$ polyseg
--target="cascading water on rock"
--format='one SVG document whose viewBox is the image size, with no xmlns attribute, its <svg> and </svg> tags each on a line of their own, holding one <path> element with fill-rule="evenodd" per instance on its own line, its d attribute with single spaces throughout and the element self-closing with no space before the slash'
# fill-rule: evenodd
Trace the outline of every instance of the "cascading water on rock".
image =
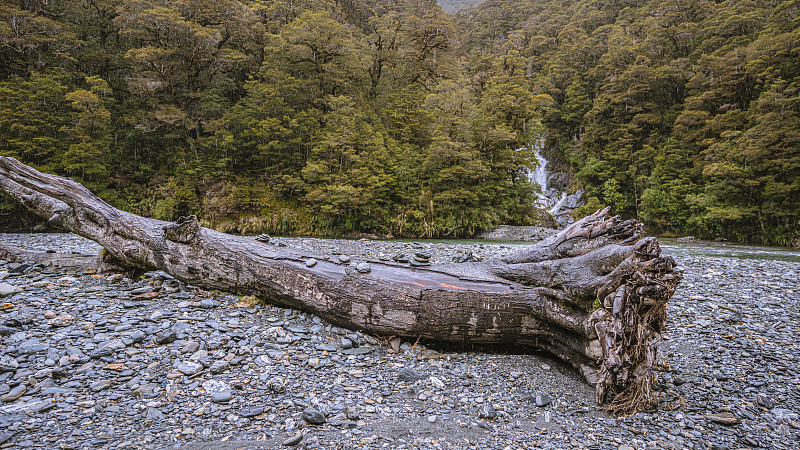
<svg viewBox="0 0 800 450">
<path fill-rule="evenodd" d="M 546 210 L 562 227 L 572 222 L 572 218 L 569 214 L 570 212 L 583 204 L 581 200 L 582 192 L 580 191 L 570 194 L 554 186 L 551 186 L 550 179 L 553 174 L 548 169 L 549 161 L 542 155 L 541 150 L 537 148 L 534 155 L 538 162 L 536 169 L 528 173 L 529 180 L 540 187 L 541 192 L 537 194 L 537 201 L 535 205 L 539 208 Z"/>
<path fill-rule="evenodd" d="M 548 179 L 550 175 L 547 168 L 548 162 L 546 158 L 541 154 L 540 150 L 536 149 L 535 157 L 539 162 L 537 168 L 529 173 L 529 180 L 540 187 L 541 191 L 538 195 L 538 206 L 543 209 L 547 209 L 551 215 L 555 215 L 563 204 L 567 197 L 567 193 L 554 188 L 548 188 L 549 183 Z"/>
</svg>

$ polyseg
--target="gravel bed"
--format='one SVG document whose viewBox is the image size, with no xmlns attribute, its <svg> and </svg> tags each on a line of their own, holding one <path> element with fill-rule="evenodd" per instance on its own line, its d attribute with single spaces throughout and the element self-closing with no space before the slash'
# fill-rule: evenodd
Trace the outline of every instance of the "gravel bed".
<svg viewBox="0 0 800 450">
<path fill-rule="evenodd" d="M 671 303 L 655 388 L 660 396 L 659 410 L 628 417 L 609 417 L 594 405 L 593 390 L 565 365 L 542 354 L 526 354 L 514 349 L 455 349 L 380 338 L 333 326 L 317 317 L 299 311 L 258 304 L 228 294 L 201 290 L 156 271 L 134 281 L 117 274 L 70 273 L 58 268 L 0 262 L 0 420 L 0 448 L 189 448 L 193 449 L 298 447 L 303 448 L 510 448 L 682 449 L 797 448 L 800 441 L 800 373 L 797 350 L 800 322 L 800 263 L 683 256 L 676 258 L 686 277 Z M 433 263 L 498 257 L 515 250 L 516 245 L 358 241 L 281 238 L 272 241 L 311 252 L 383 259 L 418 250 L 431 253 Z M 98 252 L 97 244 L 67 234 L 0 234 L 0 242 L 43 251 Z"/>
</svg>

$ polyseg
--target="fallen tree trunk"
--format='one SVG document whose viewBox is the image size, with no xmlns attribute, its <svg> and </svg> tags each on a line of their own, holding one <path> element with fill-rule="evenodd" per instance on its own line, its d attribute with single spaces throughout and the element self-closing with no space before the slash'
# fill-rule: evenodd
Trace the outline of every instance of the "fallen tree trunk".
<svg viewBox="0 0 800 450">
<path fill-rule="evenodd" d="M 144 218 L 115 209 L 72 180 L 39 172 L 11 158 L 0 156 L 0 188 L 55 226 L 93 240 L 104 246 L 103 260 L 115 266 L 162 270 L 183 281 L 203 287 L 243 294 L 254 294 L 276 304 L 312 312 L 338 325 L 386 336 L 401 336 L 459 343 L 488 344 L 511 343 L 549 351 L 578 369 L 596 388 L 597 400 L 613 412 L 631 412 L 651 406 L 651 370 L 655 357 L 655 344 L 666 318 L 666 305 L 681 278 L 670 257 L 662 257 L 656 238 L 640 238 L 641 224 L 612 217 L 605 220 L 606 209 L 580 220 L 561 233 L 503 259 L 484 262 L 415 267 L 395 262 L 363 260 L 348 264 L 334 257 L 309 254 L 201 227 L 194 216 L 181 218 L 173 223 Z"/>
</svg>

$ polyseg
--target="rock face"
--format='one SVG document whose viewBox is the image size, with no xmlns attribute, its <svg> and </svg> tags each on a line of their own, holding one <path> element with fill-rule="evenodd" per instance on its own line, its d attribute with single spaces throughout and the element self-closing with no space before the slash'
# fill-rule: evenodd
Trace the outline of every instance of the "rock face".
<svg viewBox="0 0 800 450">
<path fill-rule="evenodd" d="M 553 208 L 551 208 L 550 213 L 555 221 L 559 224 L 559 228 L 563 228 L 575 221 L 571 214 L 574 210 L 585 204 L 582 190 L 579 190 L 571 194 L 561 193 L 559 200 Z"/>
<path fill-rule="evenodd" d="M 486 240 L 513 241 L 538 241 L 557 233 L 556 229 L 562 229 L 573 223 L 574 219 L 571 214 L 576 209 L 585 204 L 582 189 L 570 194 L 555 188 L 546 189 L 542 186 L 543 195 L 539 199 L 542 212 L 538 220 L 548 227 L 536 226 L 520 226 L 502 225 L 492 230 L 482 233 L 478 238 Z M 537 182 L 549 179 L 548 176 L 540 177 L 531 180 Z"/>
</svg>

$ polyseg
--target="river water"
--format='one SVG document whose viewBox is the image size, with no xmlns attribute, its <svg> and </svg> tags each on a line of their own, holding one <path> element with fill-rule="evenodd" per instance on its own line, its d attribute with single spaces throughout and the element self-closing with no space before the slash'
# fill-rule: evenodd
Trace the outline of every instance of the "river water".
<svg viewBox="0 0 800 450">
<path fill-rule="evenodd" d="M 727 243 L 708 242 L 704 241 L 696 242 L 678 242 L 674 239 L 668 238 L 658 238 L 663 254 L 682 257 L 687 256 L 698 256 L 761 260 L 770 260 L 792 262 L 800 262 L 800 250 L 781 247 L 772 247 Z"/>
<path fill-rule="evenodd" d="M 663 254 L 675 257 L 690 257 L 695 256 L 759 260 L 770 260 L 792 262 L 800 262 L 800 250 L 782 247 L 772 247 L 732 243 L 704 241 L 688 242 L 679 242 L 673 238 L 658 238 Z M 503 245 L 511 247 L 522 247 L 531 245 L 535 242 L 525 241 L 499 241 L 470 239 L 438 240 L 434 239 L 424 240 L 401 239 L 400 242 L 426 242 L 447 244 L 486 245 Z"/>
</svg>

